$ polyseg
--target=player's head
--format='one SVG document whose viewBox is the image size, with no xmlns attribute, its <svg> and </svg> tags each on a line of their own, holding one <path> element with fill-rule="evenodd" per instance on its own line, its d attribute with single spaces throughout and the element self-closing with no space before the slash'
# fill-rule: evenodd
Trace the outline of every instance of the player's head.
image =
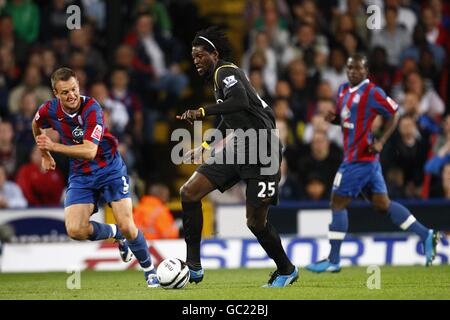
<svg viewBox="0 0 450 320">
<path fill-rule="evenodd" d="M 227 58 L 230 52 L 230 44 L 224 32 L 217 27 L 211 27 L 198 31 L 192 43 L 192 56 L 196 69 L 200 76 L 211 77 L 218 60 Z"/>
<path fill-rule="evenodd" d="M 79 83 L 75 73 L 73 70 L 64 67 L 58 69 L 52 74 L 51 79 L 51 83 L 54 95 L 59 99 L 63 107 L 68 111 L 75 111 L 79 109 L 80 103 L 80 96 Z"/>
<path fill-rule="evenodd" d="M 352 86 L 358 85 L 361 82 L 367 78 L 369 70 L 368 67 L 368 61 L 367 57 L 359 53 L 355 53 L 348 58 L 346 66 L 347 76 L 349 81 Z"/>
</svg>

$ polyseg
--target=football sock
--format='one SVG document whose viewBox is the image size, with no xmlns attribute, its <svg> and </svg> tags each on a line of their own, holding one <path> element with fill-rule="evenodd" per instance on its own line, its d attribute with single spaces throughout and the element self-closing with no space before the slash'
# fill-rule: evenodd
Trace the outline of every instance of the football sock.
<svg viewBox="0 0 450 320">
<path fill-rule="evenodd" d="M 389 208 L 388 213 L 390 218 L 393 223 L 398 226 L 403 230 L 404 230 L 416 233 L 421 239 L 423 242 L 427 238 L 429 230 L 420 223 L 416 219 L 410 212 L 408 209 L 399 203 L 392 200 Z"/>
<path fill-rule="evenodd" d="M 194 270 L 198 270 L 201 269 L 200 251 L 201 235 L 203 224 L 203 220 L 202 205 L 201 200 L 197 202 L 182 202 L 183 216 L 183 227 L 187 249 L 186 262 L 189 267 Z"/>
<path fill-rule="evenodd" d="M 330 253 L 328 258 L 332 264 L 337 264 L 340 262 L 340 250 L 342 242 L 346 235 L 348 228 L 348 213 L 346 209 L 341 210 L 332 210 L 332 221 L 329 227 L 329 240 L 331 247 Z"/>
<path fill-rule="evenodd" d="M 154 269 L 152 263 L 151 258 L 147 244 L 147 243 L 141 231 L 139 230 L 138 229 L 138 234 L 136 238 L 134 240 L 128 241 L 129 247 L 138 261 L 141 267 L 143 268 L 144 272 L 153 270 Z"/>
<path fill-rule="evenodd" d="M 109 224 L 99 223 L 94 221 L 90 221 L 90 223 L 93 227 L 93 233 L 89 236 L 88 240 L 93 241 L 103 240 L 106 239 L 110 238 L 114 236 L 113 228 Z"/>
<path fill-rule="evenodd" d="M 249 228 L 256 237 L 258 241 L 263 248 L 271 259 L 273 259 L 277 266 L 277 269 L 280 274 L 285 275 L 292 273 L 294 269 L 293 265 L 287 256 L 281 243 L 281 240 L 278 233 L 274 227 L 268 222 L 267 222 L 263 230 L 257 231 L 253 228 Z"/>
</svg>

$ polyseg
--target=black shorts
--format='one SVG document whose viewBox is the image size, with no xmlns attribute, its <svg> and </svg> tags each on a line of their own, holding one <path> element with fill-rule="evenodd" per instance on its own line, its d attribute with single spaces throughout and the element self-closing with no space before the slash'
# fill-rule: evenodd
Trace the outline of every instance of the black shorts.
<svg viewBox="0 0 450 320">
<path fill-rule="evenodd" d="M 247 203 L 257 207 L 264 205 L 277 205 L 279 193 L 278 187 L 280 179 L 280 172 L 279 167 L 276 174 L 272 175 L 261 175 L 261 167 L 257 165 L 231 164 L 210 164 L 204 163 L 198 167 L 196 171 L 204 175 L 217 189 L 223 193 L 241 180 L 245 181 L 247 185 L 246 194 Z"/>
</svg>

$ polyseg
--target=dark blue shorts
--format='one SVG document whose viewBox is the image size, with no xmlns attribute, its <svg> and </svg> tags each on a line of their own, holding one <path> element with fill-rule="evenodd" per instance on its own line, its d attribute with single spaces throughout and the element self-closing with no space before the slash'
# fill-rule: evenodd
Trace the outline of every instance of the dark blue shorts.
<svg viewBox="0 0 450 320">
<path fill-rule="evenodd" d="M 360 162 L 342 163 L 336 174 L 333 184 L 332 192 L 341 196 L 357 197 L 362 190 L 371 192 L 372 193 L 388 193 L 382 172 L 381 165 L 377 160 L 372 162 Z"/>
<path fill-rule="evenodd" d="M 97 206 L 106 203 L 108 203 L 130 197 L 129 184 L 129 179 L 126 166 L 121 158 L 116 159 L 113 163 L 90 174 L 74 175 L 70 176 L 64 206 L 65 207 L 75 204 L 95 204 L 94 214 L 97 210 Z"/>
</svg>

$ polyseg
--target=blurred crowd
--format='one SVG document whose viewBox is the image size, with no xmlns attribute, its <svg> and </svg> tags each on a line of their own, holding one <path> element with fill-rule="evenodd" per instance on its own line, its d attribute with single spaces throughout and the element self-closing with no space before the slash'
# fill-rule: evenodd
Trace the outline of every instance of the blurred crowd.
<svg viewBox="0 0 450 320">
<path fill-rule="evenodd" d="M 370 79 L 385 90 L 400 106 L 401 119 L 398 128 L 383 150 L 381 159 L 388 188 L 392 198 L 450 198 L 450 108 L 449 99 L 450 5 L 448 1 L 356 0 L 242 0 L 245 4 L 242 14 L 242 50 L 235 50 L 234 62 L 242 66 L 261 97 L 272 106 L 285 148 L 282 167 L 281 200 L 327 200 L 333 179 L 342 158 L 342 135 L 339 127 L 328 124 L 320 115 L 322 111 L 333 110 L 338 86 L 347 81 L 345 67 L 347 57 L 354 52 L 363 52 L 369 57 Z M 114 11 L 105 0 L 54 0 L 50 1 L 0 0 L 0 207 L 52 206 L 61 204 L 68 172 L 67 159 L 56 155 L 57 171 L 45 173 L 40 170 L 40 156 L 34 145 L 31 122 L 39 104 L 53 97 L 50 85 L 50 75 L 57 67 L 67 66 L 75 70 L 80 82 L 81 93 L 94 97 L 103 106 L 107 125 L 120 142 L 120 150 L 132 175 L 147 184 L 164 181 L 175 196 L 176 169 L 170 162 L 170 142 L 155 142 L 155 133 L 161 123 L 174 129 L 174 114 L 185 108 L 197 105 L 205 101 L 203 85 L 193 71 L 190 55 L 190 43 L 197 29 L 210 25 L 208 18 L 199 14 L 200 1 L 140 0 L 120 2 L 120 8 Z M 67 7 L 74 4 L 82 9 L 81 28 L 72 30 L 67 29 Z M 369 24 L 367 9 L 371 5 L 376 5 L 379 23 Z M 377 119 L 372 129 L 376 136 L 384 124 L 382 119 Z M 235 199 L 242 201 L 242 192 L 237 191 Z M 52 138 L 58 140 L 57 134 L 51 131 Z M 220 196 L 214 196 L 217 203 L 221 201 Z M 110 24 L 120 24 L 115 30 Z"/>
</svg>

